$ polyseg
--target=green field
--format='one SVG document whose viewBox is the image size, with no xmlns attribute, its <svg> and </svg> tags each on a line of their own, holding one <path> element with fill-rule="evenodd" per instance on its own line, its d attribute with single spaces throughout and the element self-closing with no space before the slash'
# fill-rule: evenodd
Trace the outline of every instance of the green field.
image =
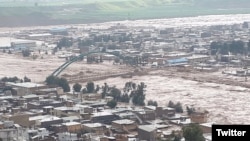
<svg viewBox="0 0 250 141">
<path fill-rule="evenodd" d="M 204 15 L 219 14 L 246 14 L 250 13 L 250 0 L 178 0 L 94 0 L 55 0 L 52 2 L 44 1 L 40 1 L 36 2 L 35 0 L 20 1 L 16 0 L 14 1 L 0 0 L 0 20 L 1 18 L 0 26 L 13 26 L 36 25 L 62 24 L 69 23 L 84 23 L 101 22 L 119 20 L 125 20 L 129 19 L 131 20 L 142 19 L 165 18 L 180 17 Z"/>
</svg>

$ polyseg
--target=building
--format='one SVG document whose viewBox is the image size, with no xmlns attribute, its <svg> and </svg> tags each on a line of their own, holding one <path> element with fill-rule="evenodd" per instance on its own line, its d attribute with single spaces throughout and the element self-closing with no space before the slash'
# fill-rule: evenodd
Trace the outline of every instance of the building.
<svg viewBox="0 0 250 141">
<path fill-rule="evenodd" d="M 126 119 L 121 119 L 123 120 L 118 120 L 112 121 L 112 128 L 116 129 L 115 130 L 115 131 L 120 132 L 122 132 L 129 133 L 129 132 L 137 129 L 137 125 L 135 121 L 130 120 Z"/>
<path fill-rule="evenodd" d="M 43 40 L 41 41 L 47 40 L 47 39 L 52 37 L 52 34 L 48 33 L 44 33 L 40 34 L 32 34 L 28 35 L 28 38 L 34 40 Z"/>
<path fill-rule="evenodd" d="M 201 130 L 202 128 L 203 133 L 212 133 L 212 125 L 215 123 L 204 123 L 200 124 Z"/>
<path fill-rule="evenodd" d="M 29 117 L 31 116 L 30 114 L 22 112 L 22 113 L 6 114 L 1 115 L 1 120 L 8 121 L 12 121 L 16 124 L 18 124 L 24 127 L 29 127 L 30 125 Z"/>
<path fill-rule="evenodd" d="M 197 123 L 206 123 L 208 118 L 208 112 L 195 112 L 191 114 L 190 117 L 192 122 Z"/>
<path fill-rule="evenodd" d="M 200 63 L 205 62 L 211 59 L 210 58 L 210 57 L 206 55 L 192 55 L 194 56 L 186 57 L 186 59 L 187 59 L 189 63 L 193 64 L 194 63 Z"/>
<path fill-rule="evenodd" d="M 57 133 L 58 137 L 58 140 L 61 141 L 78 141 L 78 139 L 77 134 L 66 132 L 67 133 L 63 132 L 65 133 Z"/>
<path fill-rule="evenodd" d="M 68 35 L 68 29 L 63 27 L 55 27 L 57 28 L 53 28 L 49 30 L 50 34 L 55 35 Z"/>
<path fill-rule="evenodd" d="M 87 132 L 92 133 L 99 134 L 100 135 L 106 132 L 107 129 L 106 126 L 102 125 L 104 124 L 98 123 L 87 123 L 82 125 L 82 130 Z"/>
<path fill-rule="evenodd" d="M 42 116 L 37 116 L 31 117 L 29 118 L 30 124 L 30 125 L 35 126 L 46 128 L 47 128 L 54 124 L 59 124 L 63 123 L 63 120 L 62 119 L 55 116 L 47 115 L 40 115 Z"/>
<path fill-rule="evenodd" d="M 186 65 L 188 62 L 189 61 L 185 58 L 180 58 L 176 59 L 166 60 L 166 63 L 164 63 L 168 66 L 173 66 Z"/>
<path fill-rule="evenodd" d="M 23 96 L 25 95 L 34 93 L 35 91 L 39 89 L 46 88 L 47 86 L 43 84 L 33 83 L 31 82 L 17 83 L 8 82 L 7 81 L 6 86 L 10 86 L 13 87 L 13 88 L 16 92 L 18 96 Z"/>
<path fill-rule="evenodd" d="M 59 107 L 64 106 L 64 102 L 58 101 L 56 101 L 52 99 L 41 99 L 43 100 L 28 102 L 27 104 L 27 108 L 30 109 L 41 109 L 46 106 Z"/>
<path fill-rule="evenodd" d="M 80 108 L 78 107 L 63 107 L 65 106 L 61 107 L 54 108 L 54 113 L 53 111 L 54 115 L 61 117 L 70 116 L 79 116 L 80 114 Z"/>
<path fill-rule="evenodd" d="M 138 127 L 138 136 L 139 140 L 152 141 L 156 141 L 157 134 L 156 129 L 156 128 L 151 125 L 142 125 Z"/>
<path fill-rule="evenodd" d="M 35 41 L 13 41 L 15 42 L 11 42 L 11 48 L 15 50 L 20 50 L 18 51 L 23 50 L 31 50 L 35 48 L 37 46 Z"/>
<path fill-rule="evenodd" d="M 66 126 L 67 130 L 67 132 L 74 133 L 79 133 L 81 131 L 82 127 L 81 123 L 77 122 L 69 122 L 65 123 L 62 123 L 62 125 Z"/>
<path fill-rule="evenodd" d="M 93 113 L 93 116 L 91 117 L 91 121 L 94 122 L 106 124 L 111 124 L 112 121 L 120 119 L 119 118 L 119 116 L 113 114 L 108 112 L 100 112 L 96 113 Z"/>
<path fill-rule="evenodd" d="M 156 107 L 156 116 L 159 117 L 165 118 L 174 116 L 175 114 L 175 109 L 174 108 L 166 107 Z"/>
<path fill-rule="evenodd" d="M 141 111 L 137 111 L 136 113 L 138 116 L 142 121 L 151 120 L 155 120 L 156 118 L 156 114 L 154 110 L 145 110 Z"/>
</svg>

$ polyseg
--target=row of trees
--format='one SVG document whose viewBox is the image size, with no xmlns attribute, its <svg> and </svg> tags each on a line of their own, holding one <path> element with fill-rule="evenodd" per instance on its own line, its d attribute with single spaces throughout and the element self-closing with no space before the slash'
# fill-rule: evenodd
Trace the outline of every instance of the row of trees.
<svg viewBox="0 0 250 141">
<path fill-rule="evenodd" d="M 110 96 L 114 98 L 106 104 L 111 108 L 117 107 L 116 106 L 118 101 L 119 102 L 124 102 L 128 103 L 131 101 L 134 105 L 138 105 L 142 106 L 145 105 L 145 90 L 146 86 L 142 81 L 139 85 L 133 82 L 127 82 L 124 87 L 123 92 L 119 89 L 115 87 L 109 87 L 107 83 L 104 83 L 104 86 L 100 87 L 99 86 L 95 86 L 94 82 L 88 82 L 85 88 L 83 88 L 79 83 L 73 84 L 73 88 L 75 92 L 90 93 L 94 93 L 100 91 L 98 90 L 102 90 L 102 95 L 104 99 L 106 96 Z M 190 125 L 183 127 L 183 137 L 188 141 L 204 141 L 204 139 L 202 131 L 199 125 L 195 124 L 190 124 Z M 64 78 L 59 78 L 52 76 L 51 76 L 46 79 L 47 84 L 55 84 L 59 86 L 65 87 L 64 83 L 68 83 L 67 82 Z M 173 108 L 175 108 L 176 112 L 182 113 L 184 111 L 180 102 L 175 103 L 171 101 L 170 100 L 167 106 Z M 180 141 L 181 137 L 180 134 L 177 134 L 173 133 L 172 136 L 172 141 Z M 152 105 L 156 106 L 158 105 L 156 101 L 149 100 L 147 105 Z M 187 107 L 188 114 L 189 114 L 193 113 L 196 109 Z M 70 90 L 64 88 L 64 91 Z"/>
<path fill-rule="evenodd" d="M 175 104 L 174 102 L 170 101 L 169 100 L 168 107 L 173 108 L 174 108 L 176 112 L 180 113 L 184 113 L 183 112 L 182 104 L 179 102 L 178 102 Z"/>
<path fill-rule="evenodd" d="M 111 96 L 117 102 L 122 102 L 129 103 L 131 101 L 134 105 L 143 106 L 145 105 L 145 90 L 146 86 L 142 81 L 141 83 L 137 85 L 137 84 L 131 82 L 127 82 L 125 85 L 124 89 L 123 90 L 123 94 L 121 90 L 115 87 L 109 87 L 106 82 L 102 88 L 102 96 L 103 98 L 107 96 Z"/>
<path fill-rule="evenodd" d="M 229 53 L 229 52 L 233 54 L 245 54 L 246 56 L 246 53 L 250 52 L 250 43 L 249 41 L 247 46 L 248 47 L 246 47 L 244 42 L 242 41 L 235 41 L 225 42 L 221 42 L 217 41 L 219 42 L 212 42 L 210 46 L 211 51 L 211 55 L 216 55 L 218 53 L 225 55 L 228 55 Z"/>
<path fill-rule="evenodd" d="M 105 35 L 91 35 L 91 38 L 82 40 L 79 39 L 78 41 L 78 45 L 79 47 L 88 46 L 94 45 L 96 43 L 100 42 L 104 42 L 106 43 L 110 41 L 115 42 L 120 42 L 118 43 L 129 41 L 133 40 L 132 39 L 132 34 L 124 34 L 119 36 Z"/>
<path fill-rule="evenodd" d="M 45 81 L 47 84 L 48 85 L 53 86 L 57 86 L 62 87 L 64 92 L 69 92 L 70 91 L 70 87 L 68 82 L 67 79 L 63 78 L 61 78 L 54 76 L 50 76 L 48 77 L 47 77 Z"/>
<path fill-rule="evenodd" d="M 25 82 L 31 82 L 31 79 L 25 76 L 23 79 L 21 79 L 15 76 L 16 77 L 5 77 L 1 78 L 1 81 L 4 82 L 22 82 L 20 83 Z"/>
<path fill-rule="evenodd" d="M 73 38 L 62 37 L 64 38 L 60 39 L 58 43 L 57 44 L 57 48 L 61 49 L 63 47 L 71 47 L 73 44 Z"/>
<path fill-rule="evenodd" d="M 142 81 L 139 85 L 133 82 L 127 82 L 125 83 L 125 87 L 123 88 L 123 92 L 119 89 L 115 87 L 109 87 L 107 83 L 104 83 L 104 86 L 100 87 L 99 85 L 95 86 L 94 82 L 88 82 L 85 88 L 83 88 L 81 84 L 77 83 L 76 82 L 73 86 L 73 90 L 76 92 L 82 92 L 82 94 L 89 93 L 95 93 L 99 91 L 100 90 L 102 90 L 101 95 L 102 93 L 102 98 L 105 98 L 106 96 L 110 96 L 114 99 L 113 100 L 109 102 L 109 106 L 113 107 L 118 102 L 122 102 L 127 103 L 131 102 L 135 105 L 140 106 L 145 106 L 145 90 L 146 86 Z M 59 78 L 54 76 L 51 76 L 47 77 L 46 81 L 48 85 L 55 85 L 59 86 L 63 88 L 64 92 L 69 92 L 70 88 L 68 82 L 65 78 Z M 170 100 L 167 106 L 175 109 L 175 111 L 179 113 L 183 113 L 183 111 L 182 104 L 179 102 L 175 103 L 171 101 Z M 158 105 L 157 101 L 149 100 L 147 104 L 147 105 L 158 106 Z M 192 108 L 187 107 L 187 111 L 189 115 L 196 111 L 194 110 L 196 109 Z"/>
</svg>

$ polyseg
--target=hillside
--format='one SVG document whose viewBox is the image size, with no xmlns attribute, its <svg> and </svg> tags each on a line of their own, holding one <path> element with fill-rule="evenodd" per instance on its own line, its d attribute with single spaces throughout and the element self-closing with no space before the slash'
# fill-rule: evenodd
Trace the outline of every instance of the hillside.
<svg viewBox="0 0 250 141">
<path fill-rule="evenodd" d="M 125 20 L 129 19 L 132 20 L 141 19 L 164 18 L 180 17 L 204 15 L 219 14 L 243 14 L 250 13 L 250 0 L 178 0 L 94 0 L 42 0 L 21 0 L 0 0 L 0 20 L 1 18 L 0 26 L 18 26 L 41 25 L 59 24 L 76 23 L 84 23 L 101 22 L 117 20 Z"/>
</svg>

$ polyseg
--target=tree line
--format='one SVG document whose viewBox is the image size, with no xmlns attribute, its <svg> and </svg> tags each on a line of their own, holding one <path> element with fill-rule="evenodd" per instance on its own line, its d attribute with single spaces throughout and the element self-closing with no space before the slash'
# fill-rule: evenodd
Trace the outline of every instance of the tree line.
<svg viewBox="0 0 250 141">
<path fill-rule="evenodd" d="M 15 76 L 16 77 L 4 77 L 0 79 L 1 82 L 12 82 L 16 83 L 17 82 L 22 82 L 20 83 L 25 82 L 31 82 L 31 79 L 26 76 L 22 79 Z"/>
<path fill-rule="evenodd" d="M 219 53 L 223 55 L 229 55 L 229 53 L 237 55 L 235 54 L 238 54 L 245 55 L 250 52 L 250 43 L 249 41 L 246 45 L 243 41 L 239 40 L 240 41 L 229 41 L 225 42 L 221 41 L 216 41 L 212 42 L 210 46 L 211 54 L 212 55 L 217 55 L 215 54 Z"/>
</svg>

